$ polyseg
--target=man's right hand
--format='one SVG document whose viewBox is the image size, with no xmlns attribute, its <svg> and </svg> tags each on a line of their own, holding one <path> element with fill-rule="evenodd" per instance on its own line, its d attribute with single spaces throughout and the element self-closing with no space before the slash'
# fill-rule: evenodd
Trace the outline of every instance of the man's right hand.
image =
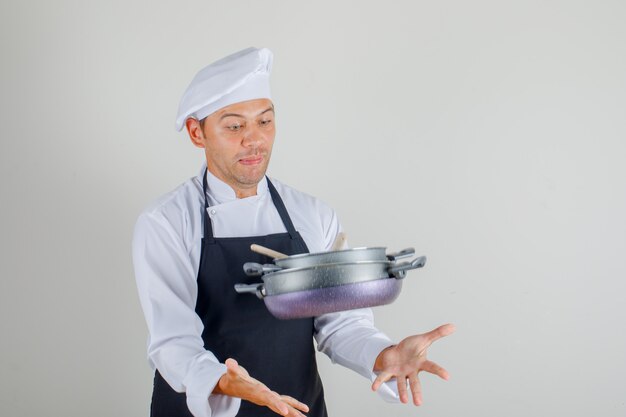
<svg viewBox="0 0 626 417">
<path fill-rule="evenodd" d="M 271 390 L 265 385 L 259 381 L 251 377 L 243 367 L 239 366 L 235 359 L 230 358 L 225 361 L 227 369 L 227 373 L 222 376 L 215 387 L 212 393 L 231 396 L 240 398 L 261 406 L 266 406 L 281 415 L 291 417 L 305 417 L 301 412 L 309 412 L 308 406 L 289 396 L 281 395 Z"/>
</svg>

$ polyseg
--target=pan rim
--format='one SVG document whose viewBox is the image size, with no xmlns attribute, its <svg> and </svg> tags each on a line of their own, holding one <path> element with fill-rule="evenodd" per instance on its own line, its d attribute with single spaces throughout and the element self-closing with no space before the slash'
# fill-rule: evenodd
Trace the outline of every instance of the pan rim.
<svg viewBox="0 0 626 417">
<path fill-rule="evenodd" d="M 274 262 L 279 261 L 286 261 L 294 259 L 299 259 L 307 257 L 313 257 L 323 255 L 333 254 L 337 254 L 351 252 L 379 249 L 382 249 L 386 251 L 387 247 L 377 246 L 375 247 L 361 247 L 351 248 L 334 251 L 323 251 L 311 253 L 305 253 L 290 255 L 284 258 L 274 258 Z"/>
<path fill-rule="evenodd" d="M 282 274 L 305 271 L 316 269 L 325 268 L 329 268 L 330 269 L 340 267 L 363 265 L 381 264 L 390 265 L 392 264 L 392 261 L 386 260 L 387 261 L 380 260 L 375 261 L 363 261 L 341 262 L 329 263 L 312 265 L 312 266 L 293 268 L 287 268 L 265 274 L 261 277 L 265 280 L 265 278 Z"/>
</svg>

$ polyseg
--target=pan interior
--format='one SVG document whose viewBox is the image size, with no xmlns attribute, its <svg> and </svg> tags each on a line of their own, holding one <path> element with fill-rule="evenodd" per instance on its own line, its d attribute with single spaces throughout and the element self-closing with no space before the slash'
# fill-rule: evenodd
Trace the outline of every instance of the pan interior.
<svg viewBox="0 0 626 417">
<path fill-rule="evenodd" d="M 368 250 L 380 250 L 378 249 L 386 250 L 386 247 L 358 247 L 356 248 L 352 248 L 334 251 L 326 251 L 311 253 L 305 253 L 292 255 L 285 258 L 276 258 L 275 260 L 297 259 L 307 257 L 314 257 L 319 255 L 338 254 L 354 252 Z"/>
</svg>

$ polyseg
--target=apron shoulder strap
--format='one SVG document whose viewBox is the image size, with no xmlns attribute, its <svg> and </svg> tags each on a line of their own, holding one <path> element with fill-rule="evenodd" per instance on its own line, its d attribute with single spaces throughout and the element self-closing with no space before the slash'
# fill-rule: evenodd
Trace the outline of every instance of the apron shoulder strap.
<svg viewBox="0 0 626 417">
<path fill-rule="evenodd" d="M 266 177 L 270 194 L 272 198 L 274 204 L 289 234 L 291 239 L 296 239 L 297 233 L 285 206 L 282 199 L 274 186 L 268 177 Z"/>
<path fill-rule="evenodd" d="M 208 206 L 207 187 L 207 174 L 208 168 L 206 168 L 203 177 L 203 183 L 204 205 L 204 212 L 202 217 L 204 225 L 204 231 L 203 238 L 209 243 L 214 243 L 214 238 L 211 221 L 210 217 L 208 215 L 208 210 L 209 204 Z"/>
</svg>

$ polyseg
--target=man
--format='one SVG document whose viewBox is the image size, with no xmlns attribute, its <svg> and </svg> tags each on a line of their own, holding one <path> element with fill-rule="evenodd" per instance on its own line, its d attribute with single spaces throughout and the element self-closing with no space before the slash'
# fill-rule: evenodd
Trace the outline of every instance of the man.
<svg viewBox="0 0 626 417">
<path fill-rule="evenodd" d="M 247 281 L 241 266 L 248 261 L 267 262 L 265 258 L 250 251 L 250 244 L 255 243 L 289 254 L 329 250 L 341 228 L 334 211 L 318 200 L 265 176 L 275 136 L 275 112 L 268 87 L 272 58 L 270 50 L 249 48 L 210 64 L 196 75 L 182 98 L 176 123 L 177 130 L 185 127 L 193 144 L 205 151 L 206 165 L 198 175 L 164 196 L 145 210 L 137 220 L 133 242 L 133 256 L 139 295 L 149 329 L 148 357 L 155 374 L 151 411 L 152 417 L 207 416 L 267 416 L 276 415 L 326 417 L 322 385 L 317 370 L 313 342 L 335 362 L 350 368 L 373 381 L 372 388 L 391 401 L 408 402 L 407 380 L 416 406 L 422 402 L 418 372 L 426 371 L 447 379 L 448 375 L 444 369 L 426 359 L 426 350 L 433 341 L 452 332 L 453 325 L 445 325 L 425 334 L 408 337 L 396 345 L 373 326 L 372 311 L 365 309 L 323 315 L 312 319 L 278 320 L 271 316 L 261 300 L 234 292 L 233 284 Z"/>
</svg>

